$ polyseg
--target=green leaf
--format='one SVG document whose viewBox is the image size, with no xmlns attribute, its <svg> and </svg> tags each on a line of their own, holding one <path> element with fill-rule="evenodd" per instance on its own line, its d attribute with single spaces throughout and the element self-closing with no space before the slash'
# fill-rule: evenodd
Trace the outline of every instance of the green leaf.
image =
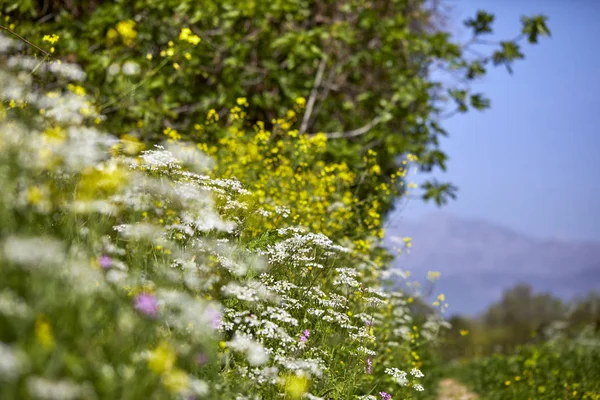
<svg viewBox="0 0 600 400">
<path fill-rule="evenodd" d="M 472 28 L 476 36 L 481 34 L 492 33 L 492 24 L 495 18 L 494 15 L 481 10 L 478 10 L 477 14 L 475 19 L 469 18 L 464 22 L 465 26 Z"/>
<path fill-rule="evenodd" d="M 522 17 L 521 19 L 523 26 L 522 30 L 522 34 L 526 35 L 528 39 L 529 43 L 533 44 L 538 43 L 538 36 L 550 36 L 551 34 L 548 28 L 546 23 L 547 17 L 543 15 L 537 15 L 533 17 Z"/>
<path fill-rule="evenodd" d="M 485 75 L 486 71 L 481 61 L 477 60 L 469 64 L 467 70 L 467 78 L 470 79 L 474 79 L 481 76 Z"/>
<path fill-rule="evenodd" d="M 489 99 L 483 96 L 485 95 L 481 94 L 473 94 L 475 95 L 471 95 L 471 106 L 476 109 L 481 111 L 490 107 L 491 104 Z"/>
<path fill-rule="evenodd" d="M 425 192 L 422 197 L 425 202 L 432 200 L 439 206 L 446 204 L 450 198 L 455 199 L 458 188 L 450 183 L 440 183 L 434 180 L 435 181 L 428 181 L 421 185 L 421 188 L 425 190 Z"/>
</svg>

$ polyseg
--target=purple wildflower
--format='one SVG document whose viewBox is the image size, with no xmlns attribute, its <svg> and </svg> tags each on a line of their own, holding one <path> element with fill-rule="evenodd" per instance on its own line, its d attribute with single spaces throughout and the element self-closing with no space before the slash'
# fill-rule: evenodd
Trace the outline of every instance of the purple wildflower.
<svg viewBox="0 0 600 400">
<path fill-rule="evenodd" d="M 158 313 L 158 304 L 155 296 L 149 294 L 145 294 L 143 293 L 136 296 L 135 301 L 135 309 L 148 316 L 155 317 Z"/>
<path fill-rule="evenodd" d="M 372 373 L 372 360 L 373 356 L 370 356 L 367 360 L 367 373 L 370 374 Z"/>
<path fill-rule="evenodd" d="M 111 267 L 113 262 L 110 256 L 104 255 L 99 257 L 99 263 L 102 269 L 107 269 Z"/>
<path fill-rule="evenodd" d="M 210 320 L 211 326 L 215 329 L 219 329 L 221 325 L 222 316 L 221 312 L 216 309 L 212 307 L 210 307 L 206 309 L 205 314 L 208 318 Z"/>
<path fill-rule="evenodd" d="M 196 362 L 201 366 L 205 364 L 208 360 L 208 357 L 203 352 L 199 352 L 196 356 Z"/>
<path fill-rule="evenodd" d="M 389 394 L 385 392 L 381 392 L 379 393 L 382 399 L 383 400 L 392 400 L 392 398 L 391 394 Z"/>
<path fill-rule="evenodd" d="M 310 334 L 309 330 L 304 330 L 300 338 L 300 340 L 302 343 L 306 343 L 307 340 L 310 335 Z"/>
</svg>

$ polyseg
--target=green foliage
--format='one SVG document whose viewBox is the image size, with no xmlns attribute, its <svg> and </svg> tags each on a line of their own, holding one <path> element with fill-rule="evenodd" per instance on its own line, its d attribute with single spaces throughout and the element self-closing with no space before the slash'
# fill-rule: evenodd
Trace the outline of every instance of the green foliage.
<svg viewBox="0 0 600 400">
<path fill-rule="evenodd" d="M 129 136 L 119 139 L 100 130 L 107 117 L 96 112 L 94 101 L 76 81 L 84 76 L 77 65 L 57 62 L 48 63 L 10 52 L 19 50 L 19 44 L 0 36 L 0 79 L 0 221 L 0 382 L 1 399 L 110 399 L 181 398 L 240 399 L 302 398 L 369 399 L 380 390 L 405 399 L 423 399 L 421 382 L 432 385 L 436 375 L 423 375 L 419 368 L 432 366 L 428 342 L 434 341 L 443 322 L 434 312 L 414 318 L 404 292 L 381 290 L 382 281 L 394 276 L 365 244 L 347 242 L 350 248 L 342 247 L 323 234 L 308 231 L 333 204 L 350 196 L 348 213 L 358 201 L 346 190 L 355 178 L 342 166 L 319 159 L 328 141 L 318 134 L 311 138 L 286 129 L 285 120 L 271 133 L 258 126 L 253 139 L 237 126 L 222 127 L 213 120 L 203 128 L 220 132 L 222 149 L 210 150 L 221 161 L 230 161 L 212 171 L 213 160 L 197 148 L 202 145 L 181 142 L 177 131 L 170 129 L 165 132 L 171 139 L 152 149 L 142 151 L 142 144 Z M 234 172 L 250 179 L 253 193 L 229 174 Z M 240 98 L 232 115 L 242 116 L 246 101 Z M 269 134 L 281 136 L 276 147 L 267 146 Z M 309 164 L 298 169 L 290 176 L 288 163 Z M 295 177 L 300 179 L 282 190 L 276 185 Z M 378 170 L 369 157 L 365 158 L 365 171 Z M 282 197 L 283 204 L 266 200 L 268 196 Z M 332 236 L 341 235 L 343 227 L 332 227 Z M 265 164 L 263 175 L 255 163 Z M 229 168 L 236 160 L 242 166 Z"/>
<path fill-rule="evenodd" d="M 494 400 L 515 399 L 600 399 L 600 336 L 587 333 L 574 340 L 558 340 L 543 344 L 520 347 L 511 355 L 498 355 L 466 362 L 455 369 L 454 374 L 463 382 L 486 399 Z"/>
<path fill-rule="evenodd" d="M 592 291 L 585 297 L 566 302 L 547 293 L 533 293 L 531 286 L 520 284 L 505 291 L 501 300 L 491 306 L 477 318 L 469 318 L 457 315 L 449 320 L 453 328 L 445 333 L 440 350 L 442 357 L 448 361 L 469 358 L 476 356 L 486 356 L 497 353 L 509 354 L 519 346 L 528 344 L 541 343 L 549 339 L 553 334 L 553 327 L 557 322 L 563 325 L 562 332 L 568 337 L 573 338 L 586 326 L 600 327 L 600 296 Z"/>
<path fill-rule="evenodd" d="M 16 24 L 16 30 L 34 41 L 46 34 L 57 34 L 62 38 L 56 52 L 83 65 L 89 78 L 88 85 L 104 106 L 103 112 L 111 115 L 109 130 L 120 133 L 136 130 L 143 141 L 153 141 L 166 126 L 184 132 L 184 139 L 198 140 L 192 128 L 213 107 L 223 118 L 237 98 L 246 96 L 250 105 L 246 111 L 249 122 L 264 121 L 270 130 L 270 122 L 294 106 L 297 98 L 305 98 L 309 106 L 297 121 L 300 133 L 325 132 L 333 141 L 328 147 L 328 156 L 332 161 L 354 166 L 369 148 L 375 150 L 382 173 L 356 187 L 359 199 L 367 196 L 381 183 L 390 184 L 389 176 L 398 170 L 398 157 L 410 153 L 417 155 L 424 172 L 444 165 L 445 155 L 438 145 L 438 136 L 446 134 L 439 126 L 440 117 L 455 103 L 458 111 L 483 110 L 491 104 L 480 94 L 471 94 L 467 82 L 485 76 L 487 64 L 504 65 L 511 71 L 513 62 L 524 57 L 517 40 L 501 41 L 490 56 L 469 57 L 468 49 L 483 36 L 493 33 L 494 15 L 481 11 L 464 23 L 474 35 L 467 44 L 456 43 L 448 32 L 442 31 L 433 22 L 439 11 L 422 0 L 375 0 L 365 7 L 363 1 L 347 0 L 336 2 L 310 0 L 239 1 L 151 0 L 82 2 L 1 0 L 0 7 Z M 533 43 L 550 34 L 544 16 L 523 17 L 522 37 Z M 454 195 L 455 187 L 449 183 L 426 182 L 423 198 L 441 205 Z M 444 83 L 433 78 L 431 73 L 434 68 L 450 71 L 457 79 L 456 83 Z M 198 45 L 178 38 L 184 27 L 203 40 Z M 136 64 L 140 71 L 136 74 L 124 74 L 118 70 L 127 62 Z M 202 136 L 201 140 L 214 144 L 219 138 Z M 387 210 L 392 206 L 390 197 L 381 199 Z"/>
<path fill-rule="evenodd" d="M 480 318 L 473 320 L 458 316 L 451 318 L 452 330 L 446 333 L 440 351 L 444 360 L 453 360 L 455 366 L 447 373 L 454 376 L 486 399 L 496 400 L 511 399 L 600 399 L 600 330 L 599 297 L 597 293 L 590 293 L 585 297 L 566 304 L 548 294 L 534 294 L 528 285 L 518 285 L 504 293 L 502 300 L 491 306 Z"/>
<path fill-rule="evenodd" d="M 465 21 L 465 26 L 472 28 L 475 35 L 478 35 L 492 33 L 492 24 L 495 18 L 493 15 L 479 9 L 475 19 L 470 18 Z"/>
<path fill-rule="evenodd" d="M 523 24 L 522 34 L 527 35 L 528 41 L 531 43 L 537 43 L 540 36 L 550 36 L 550 32 L 546 24 L 547 18 L 548 17 L 540 15 L 529 18 L 523 16 L 521 20 Z"/>
</svg>

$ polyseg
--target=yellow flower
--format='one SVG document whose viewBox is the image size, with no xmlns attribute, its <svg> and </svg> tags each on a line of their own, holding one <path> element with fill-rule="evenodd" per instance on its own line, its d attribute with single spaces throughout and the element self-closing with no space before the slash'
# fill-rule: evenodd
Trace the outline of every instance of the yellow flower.
<svg viewBox="0 0 600 400">
<path fill-rule="evenodd" d="M 33 186 L 28 189 L 27 194 L 27 200 L 30 204 L 35 205 L 39 204 L 40 202 L 43 198 L 43 194 L 40 188 L 36 186 Z"/>
<path fill-rule="evenodd" d="M 129 46 L 133 45 L 134 41 L 139 33 L 135 29 L 136 23 L 132 20 L 125 20 L 119 22 L 115 27 L 116 30 L 123 39 L 124 43 Z"/>
<path fill-rule="evenodd" d="M 176 130 L 169 127 L 168 127 L 163 130 L 163 132 L 164 134 L 173 140 L 181 140 L 182 137 L 180 133 Z"/>
<path fill-rule="evenodd" d="M 158 346 L 151 351 L 150 352 L 147 362 L 148 366 L 154 373 L 161 374 L 172 369 L 175 363 L 176 359 L 176 355 L 175 353 L 169 344 L 165 342 L 161 342 Z"/>
<path fill-rule="evenodd" d="M 469 331 L 464 329 L 461 329 L 460 331 L 460 335 L 463 336 L 465 336 L 469 334 Z"/>
<path fill-rule="evenodd" d="M 70 84 L 67 85 L 68 90 L 77 95 L 78 96 L 82 97 L 85 96 L 86 92 L 84 88 L 78 85 Z"/>
<path fill-rule="evenodd" d="M 211 109 L 208 111 L 207 118 L 210 121 L 218 121 L 219 119 L 219 115 L 215 109 Z"/>
<path fill-rule="evenodd" d="M 121 147 L 125 153 L 129 155 L 133 155 L 137 154 L 144 149 L 144 144 L 137 138 L 130 135 L 126 134 L 121 137 Z M 140 122 L 142 121 L 137 121 Z"/>
<path fill-rule="evenodd" d="M 506 386 L 510 386 L 511 385 L 511 381 L 510 380 L 506 380 L 505 383 Z"/>
<path fill-rule="evenodd" d="M 62 128 L 57 126 L 58 127 L 51 127 L 46 129 L 43 134 L 43 138 L 44 142 L 51 143 L 63 143 L 66 138 L 66 133 Z"/>
<path fill-rule="evenodd" d="M 191 44 L 196 45 L 200 43 L 201 39 L 200 37 L 192 33 L 191 29 L 186 27 L 187 28 L 182 28 L 179 35 L 179 40 L 184 41 L 185 41 Z"/>
<path fill-rule="evenodd" d="M 175 368 L 170 370 L 165 371 L 162 377 L 162 382 L 165 387 L 170 391 L 174 393 L 181 393 L 188 389 L 189 383 L 189 376 L 183 371 L 179 369 Z"/>
<path fill-rule="evenodd" d="M 444 301 L 445 301 L 445 296 L 444 294 L 440 294 L 437 298 L 439 299 L 437 300 Z"/>
<path fill-rule="evenodd" d="M 47 350 L 52 350 L 55 346 L 55 340 L 53 335 L 52 328 L 45 316 L 41 315 L 36 319 L 35 326 L 35 332 L 36 340 Z"/>
<path fill-rule="evenodd" d="M 77 195 L 79 199 L 91 199 L 96 197 L 99 193 L 110 194 L 114 193 L 123 185 L 127 182 L 129 175 L 128 170 L 119 167 L 114 164 L 107 164 L 99 168 L 90 167 L 82 171 L 80 180 L 78 184 L 78 190 Z"/>
<path fill-rule="evenodd" d="M 52 45 L 53 45 L 59 41 L 60 36 L 56 35 L 57 34 L 54 34 L 50 35 L 44 35 L 42 40 L 51 44 Z"/>
<path fill-rule="evenodd" d="M 190 28 L 182 28 L 179 35 L 179 40 L 186 41 L 187 41 L 192 32 Z"/>
<path fill-rule="evenodd" d="M 112 44 L 119 34 L 118 33 L 116 30 L 111 28 L 111 29 L 108 30 L 106 36 L 107 42 L 110 44 Z"/>
<path fill-rule="evenodd" d="M 303 395 L 307 392 L 308 384 L 308 380 L 305 376 L 300 377 L 296 375 L 290 375 L 285 378 L 284 388 L 286 395 L 291 399 L 301 399 Z"/>
<path fill-rule="evenodd" d="M 306 103 L 306 99 L 303 97 L 298 97 L 296 100 L 296 104 L 301 107 L 304 107 Z"/>
</svg>

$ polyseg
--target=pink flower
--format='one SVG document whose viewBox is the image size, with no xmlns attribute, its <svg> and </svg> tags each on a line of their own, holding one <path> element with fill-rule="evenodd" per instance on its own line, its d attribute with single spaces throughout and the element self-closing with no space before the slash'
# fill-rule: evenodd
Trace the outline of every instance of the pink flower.
<svg viewBox="0 0 600 400">
<path fill-rule="evenodd" d="M 379 393 L 382 399 L 383 400 L 392 400 L 392 398 L 391 394 L 389 394 L 385 392 L 381 392 Z"/>
<path fill-rule="evenodd" d="M 370 374 L 372 373 L 372 360 L 373 356 L 370 356 L 367 360 L 367 373 Z"/>
<path fill-rule="evenodd" d="M 308 330 L 304 330 L 300 338 L 300 340 L 302 343 L 306 343 L 307 340 L 310 335 L 310 331 Z"/>
<path fill-rule="evenodd" d="M 99 258 L 99 263 L 102 269 L 107 269 L 111 267 L 113 262 L 111 258 L 112 257 L 106 256 L 108 255 L 104 255 L 100 257 Z"/>
<path fill-rule="evenodd" d="M 135 309 L 148 316 L 155 317 L 158 313 L 158 304 L 155 296 L 149 294 L 145 294 L 143 293 L 136 296 L 135 301 L 135 306 L 134 304 Z"/>
</svg>

